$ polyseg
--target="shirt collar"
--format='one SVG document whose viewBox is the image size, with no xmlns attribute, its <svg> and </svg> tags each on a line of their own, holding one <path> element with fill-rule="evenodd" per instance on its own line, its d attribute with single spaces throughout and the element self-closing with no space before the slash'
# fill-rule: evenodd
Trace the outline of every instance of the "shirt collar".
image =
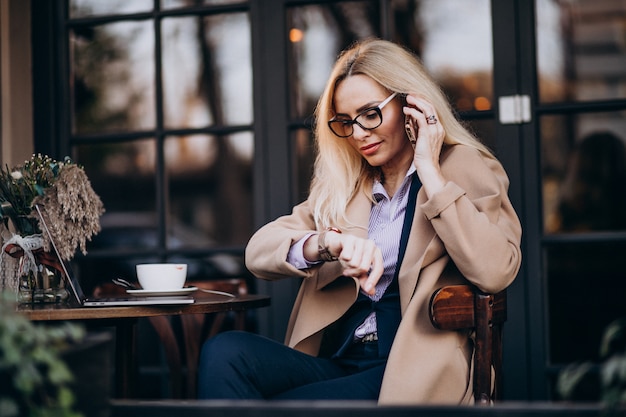
<svg viewBox="0 0 626 417">
<path fill-rule="evenodd" d="M 384 198 L 388 198 L 388 195 L 383 185 L 379 179 L 375 179 L 373 185 L 372 191 L 374 200 L 377 202 L 381 201 Z M 409 177 L 415 173 L 416 169 L 412 162 L 407 172 L 403 184 L 400 188 L 407 186 L 408 181 L 407 177 Z"/>
</svg>

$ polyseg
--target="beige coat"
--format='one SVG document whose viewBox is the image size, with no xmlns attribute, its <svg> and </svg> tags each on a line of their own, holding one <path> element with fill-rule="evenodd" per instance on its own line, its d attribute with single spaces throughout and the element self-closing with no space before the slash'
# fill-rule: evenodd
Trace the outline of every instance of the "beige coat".
<svg viewBox="0 0 626 417">
<path fill-rule="evenodd" d="M 433 291 L 445 285 L 470 282 L 487 292 L 497 292 L 507 287 L 515 278 L 521 263 L 521 225 L 507 195 L 509 180 L 500 163 L 467 146 L 457 145 L 444 148 L 441 158 L 441 169 L 448 182 L 442 191 L 427 200 L 424 190 L 420 190 L 407 248 L 399 273 L 400 296 L 402 319 L 390 353 L 379 398 L 380 404 L 472 403 L 472 395 L 470 362 L 472 355 L 468 334 L 435 330 L 428 317 L 428 302 Z M 339 262 L 325 263 L 306 270 L 299 270 L 285 262 L 290 246 L 315 228 L 309 205 L 306 201 L 294 208 L 292 213 L 267 224 L 253 235 L 246 250 L 246 265 L 259 278 L 271 280 L 292 277 L 302 277 L 302 284 L 291 315 L 285 341 L 290 346 L 313 355 L 317 355 L 324 329 L 339 318 L 355 302 L 359 290 L 357 281 L 342 276 Z M 347 215 L 354 227 L 342 227 L 343 232 L 366 238 L 371 204 L 362 192 L 354 198 L 347 207 Z"/>
</svg>

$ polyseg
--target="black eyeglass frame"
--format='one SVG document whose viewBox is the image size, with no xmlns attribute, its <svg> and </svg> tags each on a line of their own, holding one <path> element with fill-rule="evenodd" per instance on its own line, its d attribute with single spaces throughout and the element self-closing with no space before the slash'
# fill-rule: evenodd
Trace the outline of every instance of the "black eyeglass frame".
<svg viewBox="0 0 626 417">
<path fill-rule="evenodd" d="M 337 119 L 336 116 L 332 118 L 327 122 L 328 126 L 333 133 L 338 137 L 343 138 L 347 138 L 353 135 L 354 131 L 354 124 L 356 124 L 360 127 L 365 130 L 372 130 L 378 128 L 383 122 L 382 109 L 399 93 L 394 92 L 377 106 L 371 107 L 364 110 L 357 115 L 354 119 L 350 120 L 345 120 Z M 361 123 L 357 121 L 358 118 L 371 111 L 375 111 L 378 115 L 380 122 L 376 126 L 372 127 L 364 127 Z M 344 125 L 350 125 L 352 129 L 348 135 L 343 135 L 339 134 L 333 129 L 332 124 L 335 122 L 340 122 Z"/>
</svg>

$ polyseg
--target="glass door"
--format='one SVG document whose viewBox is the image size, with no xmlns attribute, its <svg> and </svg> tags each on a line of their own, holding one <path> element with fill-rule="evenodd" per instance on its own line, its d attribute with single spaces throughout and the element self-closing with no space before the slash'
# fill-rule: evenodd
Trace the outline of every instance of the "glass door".
<svg viewBox="0 0 626 417">
<path fill-rule="evenodd" d="M 626 238 L 626 92 L 625 3 L 611 0 L 536 0 L 536 28 L 538 91 L 538 128 L 541 156 L 542 258 L 547 304 L 547 371 L 551 388 L 558 373 L 567 363 L 598 360 L 602 332 L 610 322 L 626 316 L 625 294 Z M 551 389 L 551 398 L 557 394 Z"/>
</svg>

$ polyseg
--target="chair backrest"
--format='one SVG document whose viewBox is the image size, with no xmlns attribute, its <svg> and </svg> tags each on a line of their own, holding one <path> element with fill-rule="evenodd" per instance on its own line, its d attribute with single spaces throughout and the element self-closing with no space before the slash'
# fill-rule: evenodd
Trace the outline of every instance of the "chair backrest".
<svg viewBox="0 0 626 417">
<path fill-rule="evenodd" d="M 473 329 L 475 334 L 473 387 L 475 401 L 477 405 L 489 404 L 501 398 L 502 384 L 502 331 L 503 325 L 507 318 L 507 307 L 506 290 L 496 294 L 487 294 L 470 285 L 453 285 L 440 288 L 432 294 L 429 308 L 431 321 L 436 328 L 443 330 L 454 330 Z M 492 367 L 495 372 L 495 378 L 492 386 Z"/>
</svg>

